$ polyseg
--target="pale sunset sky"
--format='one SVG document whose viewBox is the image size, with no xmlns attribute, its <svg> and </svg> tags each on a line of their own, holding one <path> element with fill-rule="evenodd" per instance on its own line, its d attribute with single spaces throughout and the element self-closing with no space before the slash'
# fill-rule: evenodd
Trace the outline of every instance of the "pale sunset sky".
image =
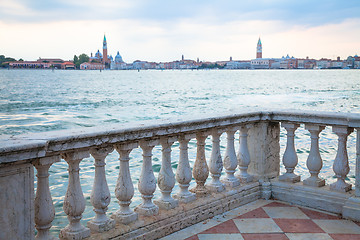
<svg viewBox="0 0 360 240">
<path fill-rule="evenodd" d="M 108 44 L 108 54 L 114 56 L 118 50 L 126 63 L 137 59 L 157 62 L 178 60 L 183 53 L 186 59 L 199 59 L 205 61 L 228 60 L 231 55 L 236 60 L 248 60 L 256 57 L 256 44 L 260 35 L 263 46 L 263 57 L 280 57 L 287 54 L 299 58 L 311 57 L 317 59 L 323 57 L 334 59 L 339 56 L 343 59 L 350 55 L 360 54 L 360 0 L 336 0 L 304 0 L 300 1 L 280 0 L 196 0 L 171 1 L 159 0 L 85 0 L 0 0 L 0 54 L 18 59 L 35 60 L 39 58 L 61 58 L 65 60 L 72 59 L 74 55 L 95 53 L 98 49 L 102 52 L 102 40 L 105 32 Z"/>
</svg>

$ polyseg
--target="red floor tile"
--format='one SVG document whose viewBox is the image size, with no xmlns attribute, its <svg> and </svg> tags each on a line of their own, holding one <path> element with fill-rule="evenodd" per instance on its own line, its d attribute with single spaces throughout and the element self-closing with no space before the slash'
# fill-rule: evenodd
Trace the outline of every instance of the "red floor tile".
<svg viewBox="0 0 360 240">
<path fill-rule="evenodd" d="M 207 234 L 224 233 L 228 234 L 235 233 L 240 233 L 240 232 L 233 221 L 234 220 L 229 220 L 220 224 L 210 228 L 200 233 L 201 234 Z"/>
<path fill-rule="evenodd" d="M 236 217 L 237 219 L 242 218 L 270 218 L 265 211 L 261 208 L 258 208 L 254 210 L 244 214 L 237 217 Z"/>
<path fill-rule="evenodd" d="M 265 207 L 295 207 L 292 205 L 290 205 L 278 202 L 274 202 L 270 203 L 264 206 Z"/>
<path fill-rule="evenodd" d="M 193 235 L 195 236 L 192 236 L 188 238 L 184 239 L 185 240 L 198 240 L 200 239 L 196 236 L 198 235 Z"/>
<path fill-rule="evenodd" d="M 299 208 L 300 210 L 310 218 L 313 219 L 326 219 L 333 220 L 331 219 L 337 220 L 342 219 L 336 216 L 323 213 L 307 209 L 303 208 Z"/>
<path fill-rule="evenodd" d="M 331 238 L 332 237 L 335 240 L 360 240 L 360 234 L 329 234 Z"/>
<path fill-rule="evenodd" d="M 242 235 L 244 239 L 245 240 L 288 240 L 287 236 L 284 234 L 274 233 L 256 234 L 252 234 L 248 233 L 248 234 L 243 233 Z"/>
<path fill-rule="evenodd" d="M 324 233 L 324 231 L 316 224 L 311 220 L 309 219 L 273 219 L 283 232 L 290 233 Z"/>
</svg>

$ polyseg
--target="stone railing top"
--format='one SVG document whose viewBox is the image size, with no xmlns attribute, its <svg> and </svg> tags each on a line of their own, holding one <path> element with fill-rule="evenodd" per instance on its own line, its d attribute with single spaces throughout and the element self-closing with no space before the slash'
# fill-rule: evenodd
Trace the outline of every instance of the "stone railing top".
<svg viewBox="0 0 360 240">
<path fill-rule="evenodd" d="M 47 156 L 55 155 L 60 152 L 77 150 L 123 142 L 135 141 L 146 138 L 157 138 L 161 136 L 167 136 L 191 133 L 204 130 L 205 131 L 214 128 L 222 128 L 239 125 L 245 123 L 263 121 L 274 121 L 279 122 L 283 121 L 303 123 L 310 123 L 334 126 L 344 126 L 360 128 L 360 114 L 323 112 L 283 110 L 278 110 L 274 111 L 259 111 L 234 114 L 212 115 L 202 116 L 201 118 L 171 119 L 111 125 L 89 128 L 81 128 L 70 130 L 56 131 L 14 136 L 4 136 L 0 137 L 0 164 L 30 160 Z"/>
</svg>

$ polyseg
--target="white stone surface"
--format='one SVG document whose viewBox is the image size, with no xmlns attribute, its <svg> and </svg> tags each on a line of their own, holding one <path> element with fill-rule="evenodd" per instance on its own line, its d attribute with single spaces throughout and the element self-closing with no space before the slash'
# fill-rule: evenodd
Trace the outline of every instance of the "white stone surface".
<svg viewBox="0 0 360 240">
<path fill-rule="evenodd" d="M 220 137 L 222 133 L 223 132 L 217 129 L 213 129 L 211 133 L 212 135 L 212 148 L 211 155 L 209 163 L 209 170 L 211 174 L 211 180 L 210 182 L 206 184 L 207 189 L 214 192 L 221 192 L 225 190 L 224 184 L 220 182 L 220 178 L 222 171 L 223 167 L 222 156 L 221 158 L 220 147 Z"/>
<path fill-rule="evenodd" d="M 174 195 L 174 198 L 178 199 L 180 202 L 184 203 L 188 203 L 193 201 L 197 198 L 196 197 L 194 193 L 189 192 L 188 188 L 190 184 L 192 178 L 192 174 L 189 162 L 188 155 L 188 143 L 190 139 L 195 137 L 195 135 L 183 135 L 179 137 L 179 150 L 180 148 L 179 157 L 179 161 L 176 172 L 176 179 L 179 184 L 180 190 L 179 188 L 179 192 Z"/>
<path fill-rule="evenodd" d="M 270 122 L 260 122 L 258 123 L 254 123 L 248 132 L 248 145 L 250 157 L 251 160 L 248 169 L 248 173 L 254 176 L 255 180 L 260 180 L 258 179 L 267 180 L 279 176 L 280 164 L 280 147 L 279 143 L 280 133 L 280 128 L 278 123 Z"/>
<path fill-rule="evenodd" d="M 282 233 L 282 231 L 279 227 L 272 219 L 266 218 L 251 218 L 247 219 L 235 219 L 233 220 L 235 224 L 241 233 Z"/>
<path fill-rule="evenodd" d="M 35 238 L 39 240 L 44 240 L 53 239 L 49 231 L 52 225 L 55 215 L 55 211 L 49 187 L 49 169 L 52 164 L 60 161 L 60 156 L 55 156 L 38 159 L 32 163 L 37 170 L 37 188 L 35 200 L 34 204 L 35 216 L 35 226 L 38 232 Z"/>
<path fill-rule="evenodd" d="M 353 222 L 348 220 L 329 220 L 313 219 L 314 222 L 327 233 L 334 233 L 353 234 L 360 234 L 360 226 L 359 226 Z"/>
<path fill-rule="evenodd" d="M 231 188 L 232 188 L 236 187 L 240 185 L 240 181 L 234 176 L 237 166 L 237 159 L 234 144 L 234 139 L 235 139 L 234 135 L 237 130 L 237 128 L 231 127 L 226 130 L 227 136 L 227 142 L 226 151 L 224 157 L 223 164 L 225 169 L 226 175 L 222 180 L 223 183 L 227 186 Z"/>
<path fill-rule="evenodd" d="M 203 132 L 200 132 L 196 134 L 197 144 L 197 150 L 196 159 L 193 167 L 193 171 L 192 172 L 196 182 L 196 187 L 190 190 L 192 192 L 196 194 L 196 196 L 203 196 L 208 194 L 210 192 L 205 188 L 205 183 L 208 177 L 209 173 L 209 169 L 206 161 L 205 150 L 205 141 L 207 137 L 207 134 Z"/>
<path fill-rule="evenodd" d="M 305 124 L 305 129 L 306 129 L 310 132 L 311 136 L 311 145 L 309 155 L 306 164 L 311 176 L 303 181 L 303 184 L 306 185 L 316 187 L 321 187 L 325 185 L 325 180 L 321 178 L 318 176 L 321 169 L 323 165 L 321 156 L 319 150 L 319 134 L 325 127 L 326 126 L 310 124 Z"/>
<path fill-rule="evenodd" d="M 171 195 L 172 190 L 175 185 L 175 176 L 172 170 L 171 161 L 171 147 L 173 143 L 178 139 L 171 136 L 171 138 L 164 137 L 159 140 L 162 146 L 162 163 L 160 171 L 158 177 L 158 185 L 160 189 L 161 193 L 160 199 L 154 200 L 154 203 L 160 207 L 160 208 L 168 210 L 174 208 L 178 206 L 178 200 L 172 198 Z"/>
<path fill-rule="evenodd" d="M 111 146 L 112 147 L 94 148 L 90 150 L 91 155 L 94 157 L 95 161 L 94 165 L 95 167 L 95 173 L 94 182 L 91 194 L 91 202 L 94 208 L 93 210 L 96 214 L 95 218 L 87 223 L 87 226 L 94 232 L 102 232 L 107 231 L 111 229 L 115 226 L 115 222 L 113 219 L 109 219 L 106 214 L 108 208 L 107 207 L 110 203 L 111 197 L 108 185 L 106 180 L 105 167 L 106 163 L 105 162 L 105 157 L 115 149 Z"/>
<path fill-rule="evenodd" d="M 283 163 L 287 172 L 280 176 L 279 175 L 279 180 L 282 181 L 299 182 L 300 180 L 300 176 L 295 174 L 294 171 L 295 168 L 298 163 L 298 159 L 295 148 L 294 138 L 296 129 L 300 126 L 299 124 L 289 123 L 281 123 L 281 126 L 285 128 L 287 131 L 287 143 L 285 151 L 283 155 Z"/>
<path fill-rule="evenodd" d="M 33 200 L 34 198 L 33 193 L 34 185 L 33 187 L 34 179 L 33 166 L 28 163 L 10 166 L 0 167 L 0 203 L 2 207 L 0 209 L 0 224 L 1 228 L 0 235 L 0 239 L 34 239 L 34 213 Z"/>
<path fill-rule="evenodd" d="M 156 180 L 152 168 L 152 150 L 155 145 L 159 144 L 159 140 L 153 140 L 147 141 L 142 139 L 139 144 L 143 151 L 143 162 L 140 176 L 138 184 L 138 188 L 141 194 L 142 199 L 142 203 L 135 208 L 135 211 L 143 215 L 147 216 L 158 215 L 159 207 L 155 205 L 152 201 L 153 195 L 156 189 Z"/>
<path fill-rule="evenodd" d="M 241 182 L 245 183 L 250 182 L 253 180 L 253 176 L 251 176 L 248 172 L 248 167 L 250 163 L 251 160 L 248 147 L 248 129 L 252 126 L 248 125 L 244 125 L 240 127 L 240 133 L 239 142 L 240 140 L 238 155 L 237 153 L 237 158 L 239 167 L 239 171 L 240 170 L 236 176 L 240 181 Z"/>
<path fill-rule="evenodd" d="M 309 219 L 309 217 L 303 213 L 300 209 L 292 207 L 263 207 L 264 211 L 272 218 L 276 218 L 293 219 Z"/>
</svg>

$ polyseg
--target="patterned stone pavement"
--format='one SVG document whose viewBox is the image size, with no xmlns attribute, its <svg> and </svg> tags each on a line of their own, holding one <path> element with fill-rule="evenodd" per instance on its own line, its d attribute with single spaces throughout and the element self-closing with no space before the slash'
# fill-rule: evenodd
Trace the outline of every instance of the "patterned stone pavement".
<svg viewBox="0 0 360 240">
<path fill-rule="evenodd" d="M 175 240 L 179 239 L 194 240 L 229 240 L 233 239 L 242 240 L 360 240 L 360 223 L 355 222 L 343 219 L 335 215 L 307 208 L 291 205 L 277 201 L 271 201 L 260 200 L 245 205 L 223 214 L 214 217 L 162 238 L 162 240 Z"/>
</svg>

